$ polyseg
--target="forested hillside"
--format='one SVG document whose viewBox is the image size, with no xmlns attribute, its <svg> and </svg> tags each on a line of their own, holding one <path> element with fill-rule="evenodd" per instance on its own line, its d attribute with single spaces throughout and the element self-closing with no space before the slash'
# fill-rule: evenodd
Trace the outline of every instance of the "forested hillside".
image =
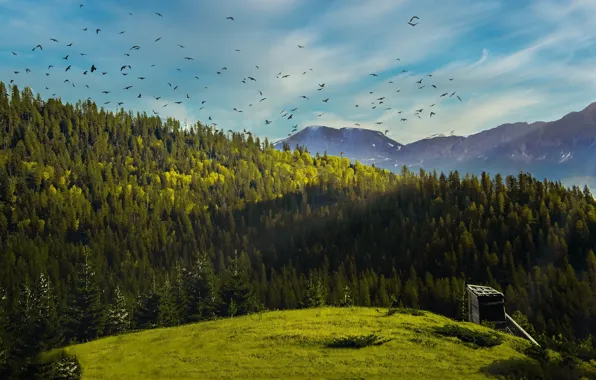
<svg viewBox="0 0 596 380">
<path fill-rule="evenodd" d="M 399 175 L 336 157 L 312 156 L 304 150 L 278 151 L 267 142 L 237 133 L 227 134 L 199 124 L 184 130 L 177 121 L 124 112 L 109 113 L 89 101 L 70 106 L 55 99 L 42 100 L 30 91 L 0 86 L 0 287 L 4 293 L 0 317 L 0 366 L 17 357 L 72 341 L 84 341 L 126 329 L 173 325 L 220 316 L 243 314 L 262 308 L 274 309 L 295 308 L 315 304 L 389 306 L 393 299 L 404 306 L 424 309 L 461 319 L 464 283 L 487 284 L 505 291 L 507 311 L 525 314 L 538 334 L 561 335 L 561 339 L 584 339 L 596 332 L 596 202 L 587 189 L 565 189 L 562 185 L 521 174 L 516 177 L 465 176 L 458 173 L 411 173 L 404 169 Z M 46 335 L 43 339 L 34 338 L 40 330 Z"/>
</svg>

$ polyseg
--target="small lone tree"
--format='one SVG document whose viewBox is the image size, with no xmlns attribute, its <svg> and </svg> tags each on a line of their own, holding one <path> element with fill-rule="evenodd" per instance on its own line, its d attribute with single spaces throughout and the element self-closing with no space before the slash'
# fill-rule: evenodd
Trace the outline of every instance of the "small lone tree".
<svg viewBox="0 0 596 380">
<path fill-rule="evenodd" d="M 343 307 L 350 307 L 354 305 L 352 297 L 351 289 L 347 284 L 342 291 L 342 296 L 340 300 L 340 306 Z"/>
</svg>

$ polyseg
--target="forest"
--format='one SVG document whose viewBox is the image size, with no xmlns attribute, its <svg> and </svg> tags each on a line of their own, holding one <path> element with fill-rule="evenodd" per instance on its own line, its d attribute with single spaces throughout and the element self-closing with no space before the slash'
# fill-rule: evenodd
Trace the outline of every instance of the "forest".
<svg viewBox="0 0 596 380">
<path fill-rule="evenodd" d="M 465 319 L 464 284 L 486 284 L 504 292 L 508 314 L 518 316 L 539 341 L 555 339 L 593 348 L 596 323 L 596 201 L 588 188 L 566 188 L 559 183 L 534 178 L 528 173 L 505 177 L 490 173 L 474 176 L 457 173 L 413 172 L 404 167 L 399 174 L 333 156 L 311 154 L 304 147 L 274 149 L 269 141 L 238 132 L 219 130 L 199 123 L 183 129 L 178 121 L 124 111 L 108 112 L 89 100 L 70 105 L 58 99 L 41 99 L 28 88 L 0 85 L 0 378 L 26 376 L 38 352 L 125 331 L 166 326 L 277 309 L 290 309 L 328 304 L 385 307 L 392 305 L 424 309 L 456 319 Z"/>
</svg>

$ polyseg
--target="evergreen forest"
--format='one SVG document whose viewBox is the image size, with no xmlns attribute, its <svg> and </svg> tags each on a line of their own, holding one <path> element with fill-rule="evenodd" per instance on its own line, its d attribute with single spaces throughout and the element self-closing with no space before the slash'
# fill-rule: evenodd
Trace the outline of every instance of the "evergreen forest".
<svg viewBox="0 0 596 380">
<path fill-rule="evenodd" d="M 588 188 L 565 188 L 561 183 L 535 178 L 526 173 L 506 177 L 488 172 L 476 177 L 455 171 L 447 173 L 402 170 L 397 174 L 334 156 L 311 154 L 303 147 L 273 149 L 271 142 L 246 134 L 199 124 L 183 128 L 178 121 L 125 111 L 108 112 L 89 100 L 66 105 L 59 99 L 41 99 L 28 88 L 0 85 L 0 378 L 28 378 L 38 354 L 57 347 L 124 332 L 274 310 L 325 305 L 420 308 L 460 320 L 466 318 L 465 283 L 490 285 L 504 293 L 507 312 L 520 320 L 541 343 L 551 340 L 592 347 L 596 324 L 596 202 Z"/>
</svg>

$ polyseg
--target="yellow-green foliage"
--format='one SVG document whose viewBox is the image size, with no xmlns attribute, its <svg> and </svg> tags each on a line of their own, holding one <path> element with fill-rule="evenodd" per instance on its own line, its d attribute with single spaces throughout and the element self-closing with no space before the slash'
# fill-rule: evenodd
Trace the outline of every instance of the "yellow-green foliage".
<svg viewBox="0 0 596 380">
<path fill-rule="evenodd" d="M 432 333 L 433 328 L 454 322 L 447 318 L 426 312 L 424 316 L 397 314 L 387 316 L 372 308 L 322 308 L 302 310 L 268 312 L 263 314 L 146 331 L 107 338 L 67 348 L 68 352 L 76 354 L 83 367 L 83 379 L 310 379 L 336 379 L 355 378 L 378 379 L 477 379 L 491 378 L 480 370 L 498 360 L 527 358 L 518 351 L 529 343 L 515 337 L 504 335 L 504 343 L 495 347 L 475 349 L 461 343 L 455 338 L 440 337 Z M 390 340 L 382 345 L 357 349 L 324 347 L 329 339 L 373 333 Z M 469 323 L 462 323 L 466 328 L 489 332 L 487 328 Z"/>
</svg>

